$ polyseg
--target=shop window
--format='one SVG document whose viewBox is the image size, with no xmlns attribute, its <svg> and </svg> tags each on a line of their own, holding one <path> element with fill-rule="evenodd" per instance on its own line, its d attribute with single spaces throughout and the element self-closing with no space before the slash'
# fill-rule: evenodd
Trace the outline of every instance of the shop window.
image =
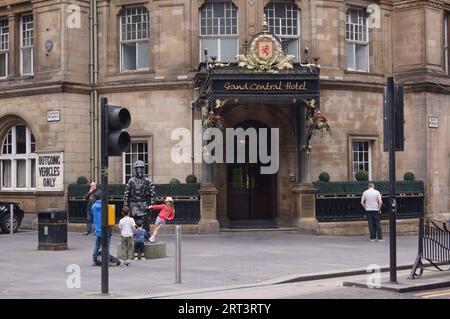
<svg viewBox="0 0 450 319">
<path fill-rule="evenodd" d="M 34 23 L 32 14 L 21 15 L 20 32 L 20 67 L 21 75 L 33 75 L 33 57 L 34 35 Z"/>
<path fill-rule="evenodd" d="M 366 140 L 352 140 L 352 180 L 356 180 L 355 176 L 356 172 L 360 170 L 364 170 L 368 172 L 370 181 L 372 177 L 372 167 L 371 162 L 372 158 L 371 143 L 373 142 Z"/>
<path fill-rule="evenodd" d="M 238 54 L 238 38 L 237 15 L 237 8 L 230 2 L 209 2 L 202 6 L 200 10 L 200 59 L 202 62 L 205 49 L 206 49 L 209 57 L 215 57 L 217 61 L 230 62 L 235 61 Z"/>
<path fill-rule="evenodd" d="M 34 137 L 29 128 L 21 124 L 12 127 L 3 139 L 0 155 L 0 190 L 34 190 L 36 186 L 36 152 L 35 154 L 36 144 Z"/>
<path fill-rule="evenodd" d="M 296 6 L 290 3 L 269 3 L 265 8 L 265 14 L 267 18 L 268 26 L 270 32 L 278 36 L 282 40 L 283 46 L 287 54 L 294 55 L 296 61 L 299 61 L 299 45 L 300 41 L 299 34 L 299 12 Z"/>
<path fill-rule="evenodd" d="M 130 178 L 134 175 L 134 163 L 139 160 L 143 161 L 145 164 L 145 173 L 144 171 L 145 176 L 149 176 L 149 165 L 148 146 L 148 142 L 132 142 L 130 146 L 129 152 L 125 152 L 123 156 L 123 183 L 127 183 Z"/>
<path fill-rule="evenodd" d="M 149 70 L 149 11 L 144 7 L 132 7 L 128 8 L 125 8 L 120 17 L 120 44 L 121 48 L 120 52 L 121 62 L 121 71 L 145 70 Z"/>
<path fill-rule="evenodd" d="M 346 65 L 348 70 L 369 72 L 369 38 L 367 18 L 365 10 L 349 9 L 346 14 Z"/>
<path fill-rule="evenodd" d="M 9 77 L 8 76 L 8 72 L 9 42 L 9 27 L 8 23 L 9 23 L 7 18 L 0 18 L 0 79 Z"/>
</svg>

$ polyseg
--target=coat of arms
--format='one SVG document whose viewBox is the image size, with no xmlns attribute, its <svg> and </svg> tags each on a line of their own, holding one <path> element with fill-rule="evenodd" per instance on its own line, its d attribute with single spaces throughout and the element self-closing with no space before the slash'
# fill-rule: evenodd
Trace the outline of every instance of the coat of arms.
<svg viewBox="0 0 450 319">
<path fill-rule="evenodd" d="M 280 70 L 285 69 L 292 69 L 293 67 L 292 61 L 294 57 L 293 55 L 286 55 L 284 54 L 280 40 L 275 36 L 265 31 L 261 32 L 253 37 L 249 44 L 249 51 L 247 55 L 237 55 L 239 66 L 259 72 L 277 73 L 276 69 Z"/>
</svg>

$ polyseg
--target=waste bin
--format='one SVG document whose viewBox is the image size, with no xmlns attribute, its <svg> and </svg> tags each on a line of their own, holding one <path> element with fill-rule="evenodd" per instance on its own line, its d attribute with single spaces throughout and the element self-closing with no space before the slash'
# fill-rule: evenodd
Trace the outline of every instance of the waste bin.
<svg viewBox="0 0 450 319">
<path fill-rule="evenodd" d="M 38 212 L 38 250 L 50 250 L 54 251 L 61 250 L 68 250 L 67 239 L 67 212 L 56 209 L 50 208 Z"/>
</svg>

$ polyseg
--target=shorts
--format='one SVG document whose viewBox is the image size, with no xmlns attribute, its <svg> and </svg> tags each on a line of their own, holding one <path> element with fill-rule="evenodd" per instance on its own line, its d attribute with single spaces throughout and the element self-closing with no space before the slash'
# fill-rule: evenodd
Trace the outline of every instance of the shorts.
<svg viewBox="0 0 450 319">
<path fill-rule="evenodd" d="M 165 220 L 160 218 L 161 217 L 157 217 L 155 223 L 156 226 L 161 225 L 163 225 L 167 222 Z"/>
</svg>

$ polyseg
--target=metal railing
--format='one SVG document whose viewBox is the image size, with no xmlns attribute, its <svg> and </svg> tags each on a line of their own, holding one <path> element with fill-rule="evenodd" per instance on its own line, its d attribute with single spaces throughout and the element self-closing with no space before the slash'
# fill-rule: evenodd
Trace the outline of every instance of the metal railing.
<svg viewBox="0 0 450 319">
<path fill-rule="evenodd" d="M 437 263 L 450 263 L 450 233 L 445 222 L 432 219 L 428 219 L 425 224 L 424 218 L 420 218 L 419 225 L 419 231 L 418 254 L 410 274 L 410 278 L 412 279 L 423 274 L 424 268 L 422 261 L 424 259 L 428 261 L 432 265 L 439 270 L 442 271 L 444 270 L 438 266 Z"/>
<path fill-rule="evenodd" d="M 352 221 L 359 221 L 366 220 L 366 214 L 364 208 L 360 205 L 361 195 L 356 195 L 352 194 L 346 195 L 339 194 L 339 195 L 328 194 L 326 195 L 316 195 L 315 200 L 316 208 L 315 206 L 316 218 L 319 222 Z M 412 193 L 410 194 L 399 194 L 396 196 L 397 202 L 397 218 L 402 219 L 424 217 L 424 193 Z M 389 204 L 389 196 L 383 196 L 382 219 L 388 219 L 389 216 L 386 208 Z"/>
<path fill-rule="evenodd" d="M 174 197 L 175 207 L 175 219 L 172 221 L 167 221 L 167 224 L 196 224 L 200 219 L 200 198 L 196 196 L 189 197 Z M 70 197 L 68 201 L 68 207 L 69 223 L 85 223 L 87 214 L 87 201 L 83 198 Z M 116 224 L 122 216 L 121 212 L 123 205 L 123 197 L 110 197 L 107 203 L 115 205 L 116 219 Z M 150 221 L 155 221 L 158 213 L 156 210 L 150 210 Z M 164 197 L 156 197 L 155 202 L 157 204 L 163 203 Z"/>
</svg>

